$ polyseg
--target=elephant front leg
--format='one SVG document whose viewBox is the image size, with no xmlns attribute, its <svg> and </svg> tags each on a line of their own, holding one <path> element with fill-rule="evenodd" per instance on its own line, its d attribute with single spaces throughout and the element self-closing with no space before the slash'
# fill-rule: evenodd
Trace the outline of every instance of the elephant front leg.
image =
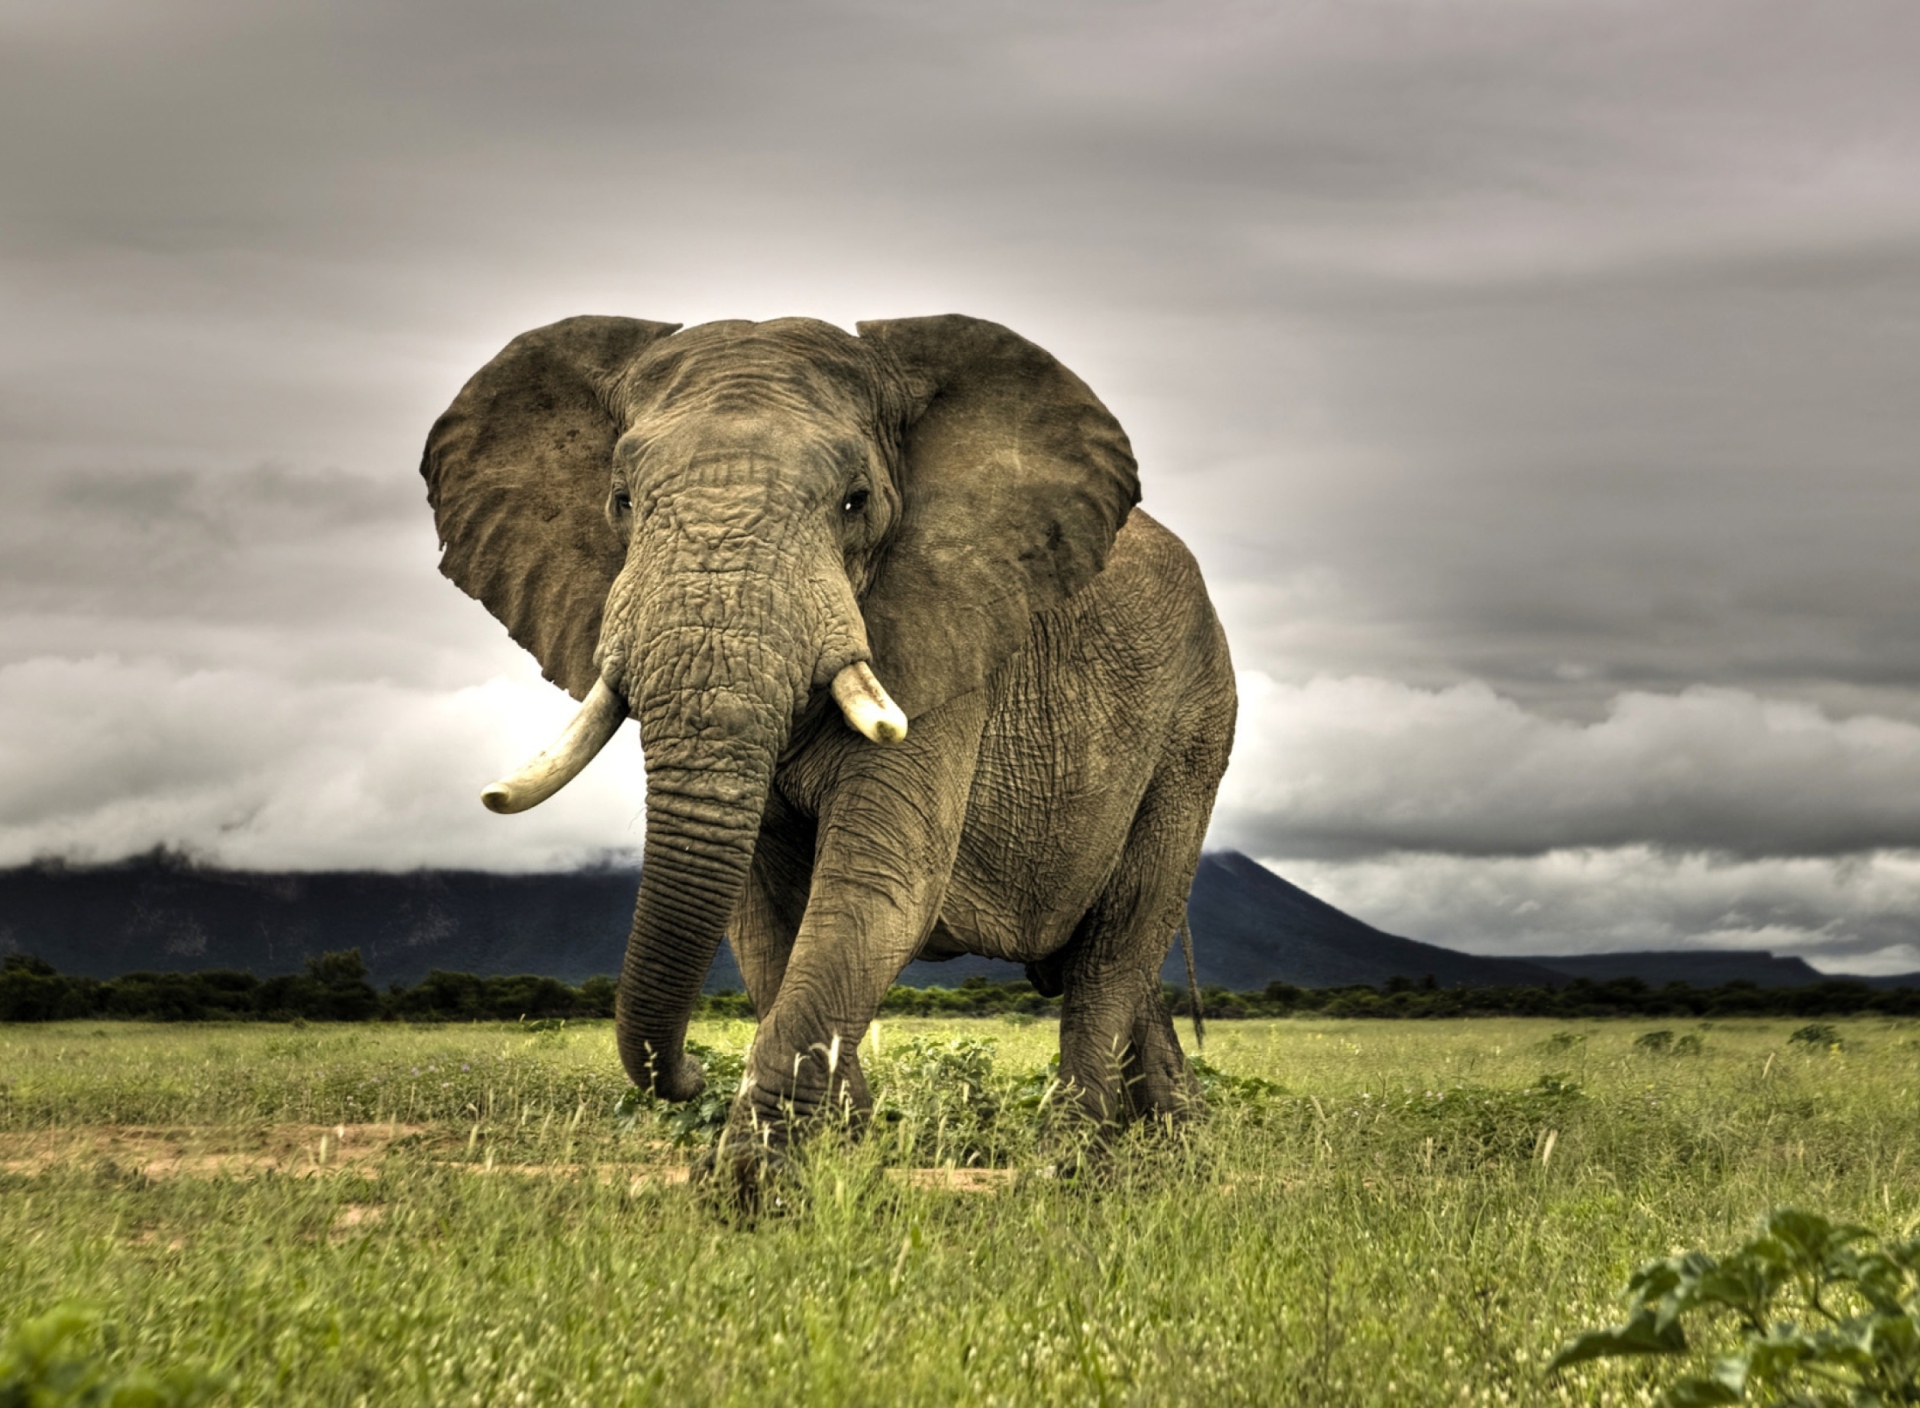
<svg viewBox="0 0 1920 1408">
<path fill-rule="evenodd" d="M 973 694 L 915 720 L 908 740 L 886 749 L 855 737 L 836 741 L 821 795 L 815 858 L 807 906 L 771 1007 L 763 1013 L 748 1060 L 749 1080 L 736 1100 L 716 1163 L 753 1182 L 753 1166 L 776 1160 L 805 1124 L 821 1117 L 863 1122 L 872 1102 L 857 1052 L 887 990 L 920 948 L 938 917 L 959 842 L 985 710 L 984 696 Z"/>
</svg>

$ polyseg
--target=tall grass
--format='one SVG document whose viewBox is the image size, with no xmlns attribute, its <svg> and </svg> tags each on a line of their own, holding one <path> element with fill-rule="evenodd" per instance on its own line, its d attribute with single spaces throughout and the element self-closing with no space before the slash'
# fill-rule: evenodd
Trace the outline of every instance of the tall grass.
<svg viewBox="0 0 1920 1408">
<path fill-rule="evenodd" d="M 865 1059 L 882 1113 L 866 1140 L 821 1139 L 775 1216 L 739 1225 L 664 1175 L 689 1154 L 668 1145 L 667 1113 L 617 1114 L 624 1091 L 608 1027 L 61 1027 L 0 1031 L 0 1296 L 9 1321 L 77 1296 L 103 1307 L 127 1363 L 190 1363 L 231 1376 L 233 1401 L 289 1403 L 1105 1403 L 1637 1403 L 1649 1400 L 1643 1368 L 1608 1365 L 1549 1381 L 1543 1365 L 1572 1332 L 1619 1318 L 1617 1294 L 1634 1265 L 1680 1246 L 1728 1243 L 1769 1206 L 1796 1202 L 1894 1232 L 1920 1219 L 1920 1025 L 1839 1022 L 1841 1045 L 1792 1042 L 1788 1020 L 1687 1028 L 1700 1043 L 1636 1046 L 1640 1025 L 1500 1020 L 1423 1024 L 1291 1020 L 1216 1027 L 1207 1048 L 1213 1117 L 1190 1135 L 1127 1137 L 1100 1179 L 1048 1177 L 1061 1143 L 1046 1127 L 1050 1023 L 885 1020 Z M 208 1176 L 149 1176 L 112 1141 L 160 1128 L 178 1149 L 301 1148 L 303 1155 Z M 380 1121 L 395 1135 L 382 1154 L 342 1166 L 332 1130 Z M 739 1051 L 752 1029 L 736 1021 L 695 1030 L 707 1046 Z M 978 1182 L 912 1170 L 1005 1169 Z"/>
</svg>

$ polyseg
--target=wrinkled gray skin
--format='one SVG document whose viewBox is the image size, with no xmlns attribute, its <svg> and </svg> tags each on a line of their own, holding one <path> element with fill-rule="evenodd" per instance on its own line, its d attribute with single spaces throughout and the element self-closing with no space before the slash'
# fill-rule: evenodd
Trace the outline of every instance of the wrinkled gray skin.
<svg viewBox="0 0 1920 1408">
<path fill-rule="evenodd" d="M 642 882 L 618 991 L 618 1050 L 633 1081 L 675 1101 L 699 1092 L 703 1073 L 683 1050 L 690 1011 L 723 936 L 730 937 L 760 1022 L 718 1166 L 743 1182 L 822 1105 L 870 1107 L 857 1049 L 887 989 L 908 961 L 970 952 L 1023 962 L 1042 991 L 1062 993 L 1061 1072 L 1101 1121 L 1191 1113 L 1198 1098 L 1159 995 L 1159 969 L 1178 924 L 1231 740 L 1236 701 L 1226 644 L 1191 555 L 1143 511 L 1126 436 L 1088 389 L 1043 351 L 996 324 L 952 315 L 861 324 L 859 337 L 811 319 L 674 326 L 614 318 L 575 318 L 523 335 L 476 375 L 433 429 L 423 464 L 452 580 L 485 603 L 576 699 L 603 675 L 639 722 L 649 780 Z M 852 731 L 825 686 L 850 662 L 868 661 L 912 723 L 905 741 L 883 746 Z"/>
</svg>

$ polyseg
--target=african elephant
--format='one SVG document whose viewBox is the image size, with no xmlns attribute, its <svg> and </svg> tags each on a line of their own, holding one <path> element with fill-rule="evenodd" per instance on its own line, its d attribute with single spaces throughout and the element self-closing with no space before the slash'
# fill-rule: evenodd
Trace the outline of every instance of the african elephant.
<svg viewBox="0 0 1920 1408">
<path fill-rule="evenodd" d="M 723 937 L 730 937 L 759 1022 L 726 1139 L 763 1160 L 821 1107 L 870 1108 L 857 1048 L 889 986 L 909 960 L 975 953 L 1022 962 L 1041 991 L 1062 995 L 1061 1074 L 1102 1122 L 1189 1111 L 1198 1097 L 1161 998 L 1159 970 L 1182 913 L 1233 732 L 1235 692 L 1226 643 L 1192 556 L 1143 511 L 1128 438 L 1090 389 L 1046 352 L 998 324 L 955 315 L 860 323 L 857 336 L 814 319 L 676 325 L 612 317 L 576 317 L 520 335 L 469 381 L 430 431 L 422 466 L 443 547 L 441 571 L 489 609 L 583 707 L 559 743 L 482 796 L 495 811 L 521 811 L 565 785 L 630 715 L 638 720 L 648 777 L 642 879 L 618 988 L 617 1049 L 634 1082 L 674 1101 L 698 1094 L 704 1077 L 683 1046 L 691 1009 Z"/>
</svg>

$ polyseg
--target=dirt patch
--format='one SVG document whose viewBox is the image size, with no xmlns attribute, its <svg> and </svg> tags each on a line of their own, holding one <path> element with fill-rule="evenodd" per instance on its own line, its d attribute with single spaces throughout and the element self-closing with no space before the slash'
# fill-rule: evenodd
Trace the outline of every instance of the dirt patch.
<svg viewBox="0 0 1920 1408">
<path fill-rule="evenodd" d="M 484 1161 L 473 1163 L 443 1163 L 438 1166 L 460 1169 L 472 1174 L 484 1176 L 506 1175 L 532 1178 L 561 1179 L 576 1178 L 590 1173 L 601 1186 L 612 1186 L 624 1179 L 630 1195 L 648 1186 L 667 1186 L 685 1184 L 690 1178 L 690 1170 L 685 1164 L 659 1165 L 599 1164 L 588 1166 L 575 1163 L 536 1164 Z"/>
<path fill-rule="evenodd" d="M 102 1126 L 0 1134 L 0 1172 L 36 1175 L 63 1169 L 95 1168 L 152 1179 L 246 1177 L 269 1173 L 296 1174 L 357 1172 L 370 1177 L 381 1159 L 398 1144 L 423 1142 L 428 1136 L 428 1126 L 385 1123 L 324 1126 L 288 1124 L 169 1128 Z"/>
<path fill-rule="evenodd" d="M 384 1222 L 386 1215 L 386 1208 L 380 1205 L 360 1204 L 347 1204 L 341 1208 L 334 1218 L 329 1231 L 330 1238 L 336 1241 L 343 1240 L 359 1229 L 370 1228 Z"/>
<path fill-rule="evenodd" d="M 243 1178 L 274 1176 L 375 1178 L 385 1157 L 401 1149 L 428 1155 L 435 1166 L 476 1175 L 552 1179 L 592 1178 L 601 1186 L 624 1186 L 631 1196 L 646 1188 L 685 1185 L 691 1171 L 663 1144 L 646 1148 L 658 1161 L 527 1163 L 478 1156 L 468 1140 L 469 1158 L 453 1157 L 463 1142 L 457 1131 L 423 1125 L 371 1124 L 180 1127 L 102 1126 L 0 1133 L 0 1173 L 34 1176 L 63 1170 L 95 1172 L 149 1180 Z M 967 1194 L 986 1194 L 1011 1189 L 1021 1172 L 1012 1168 L 940 1168 L 888 1169 L 888 1178 L 913 1187 Z M 379 1223 L 384 1215 L 379 1206 L 347 1204 L 332 1225 L 334 1238 Z"/>
<path fill-rule="evenodd" d="M 1021 1170 L 1004 1168 L 942 1168 L 891 1169 L 887 1171 L 889 1177 L 913 1187 L 965 1193 L 995 1193 L 1010 1188 L 1020 1176 Z"/>
<path fill-rule="evenodd" d="M 154 1229 L 149 1228 L 129 1239 L 129 1245 L 142 1248 L 163 1248 L 170 1253 L 185 1250 L 189 1243 L 185 1238 L 177 1235 L 169 1236 L 165 1242 L 161 1241 L 161 1233 Z"/>
</svg>

